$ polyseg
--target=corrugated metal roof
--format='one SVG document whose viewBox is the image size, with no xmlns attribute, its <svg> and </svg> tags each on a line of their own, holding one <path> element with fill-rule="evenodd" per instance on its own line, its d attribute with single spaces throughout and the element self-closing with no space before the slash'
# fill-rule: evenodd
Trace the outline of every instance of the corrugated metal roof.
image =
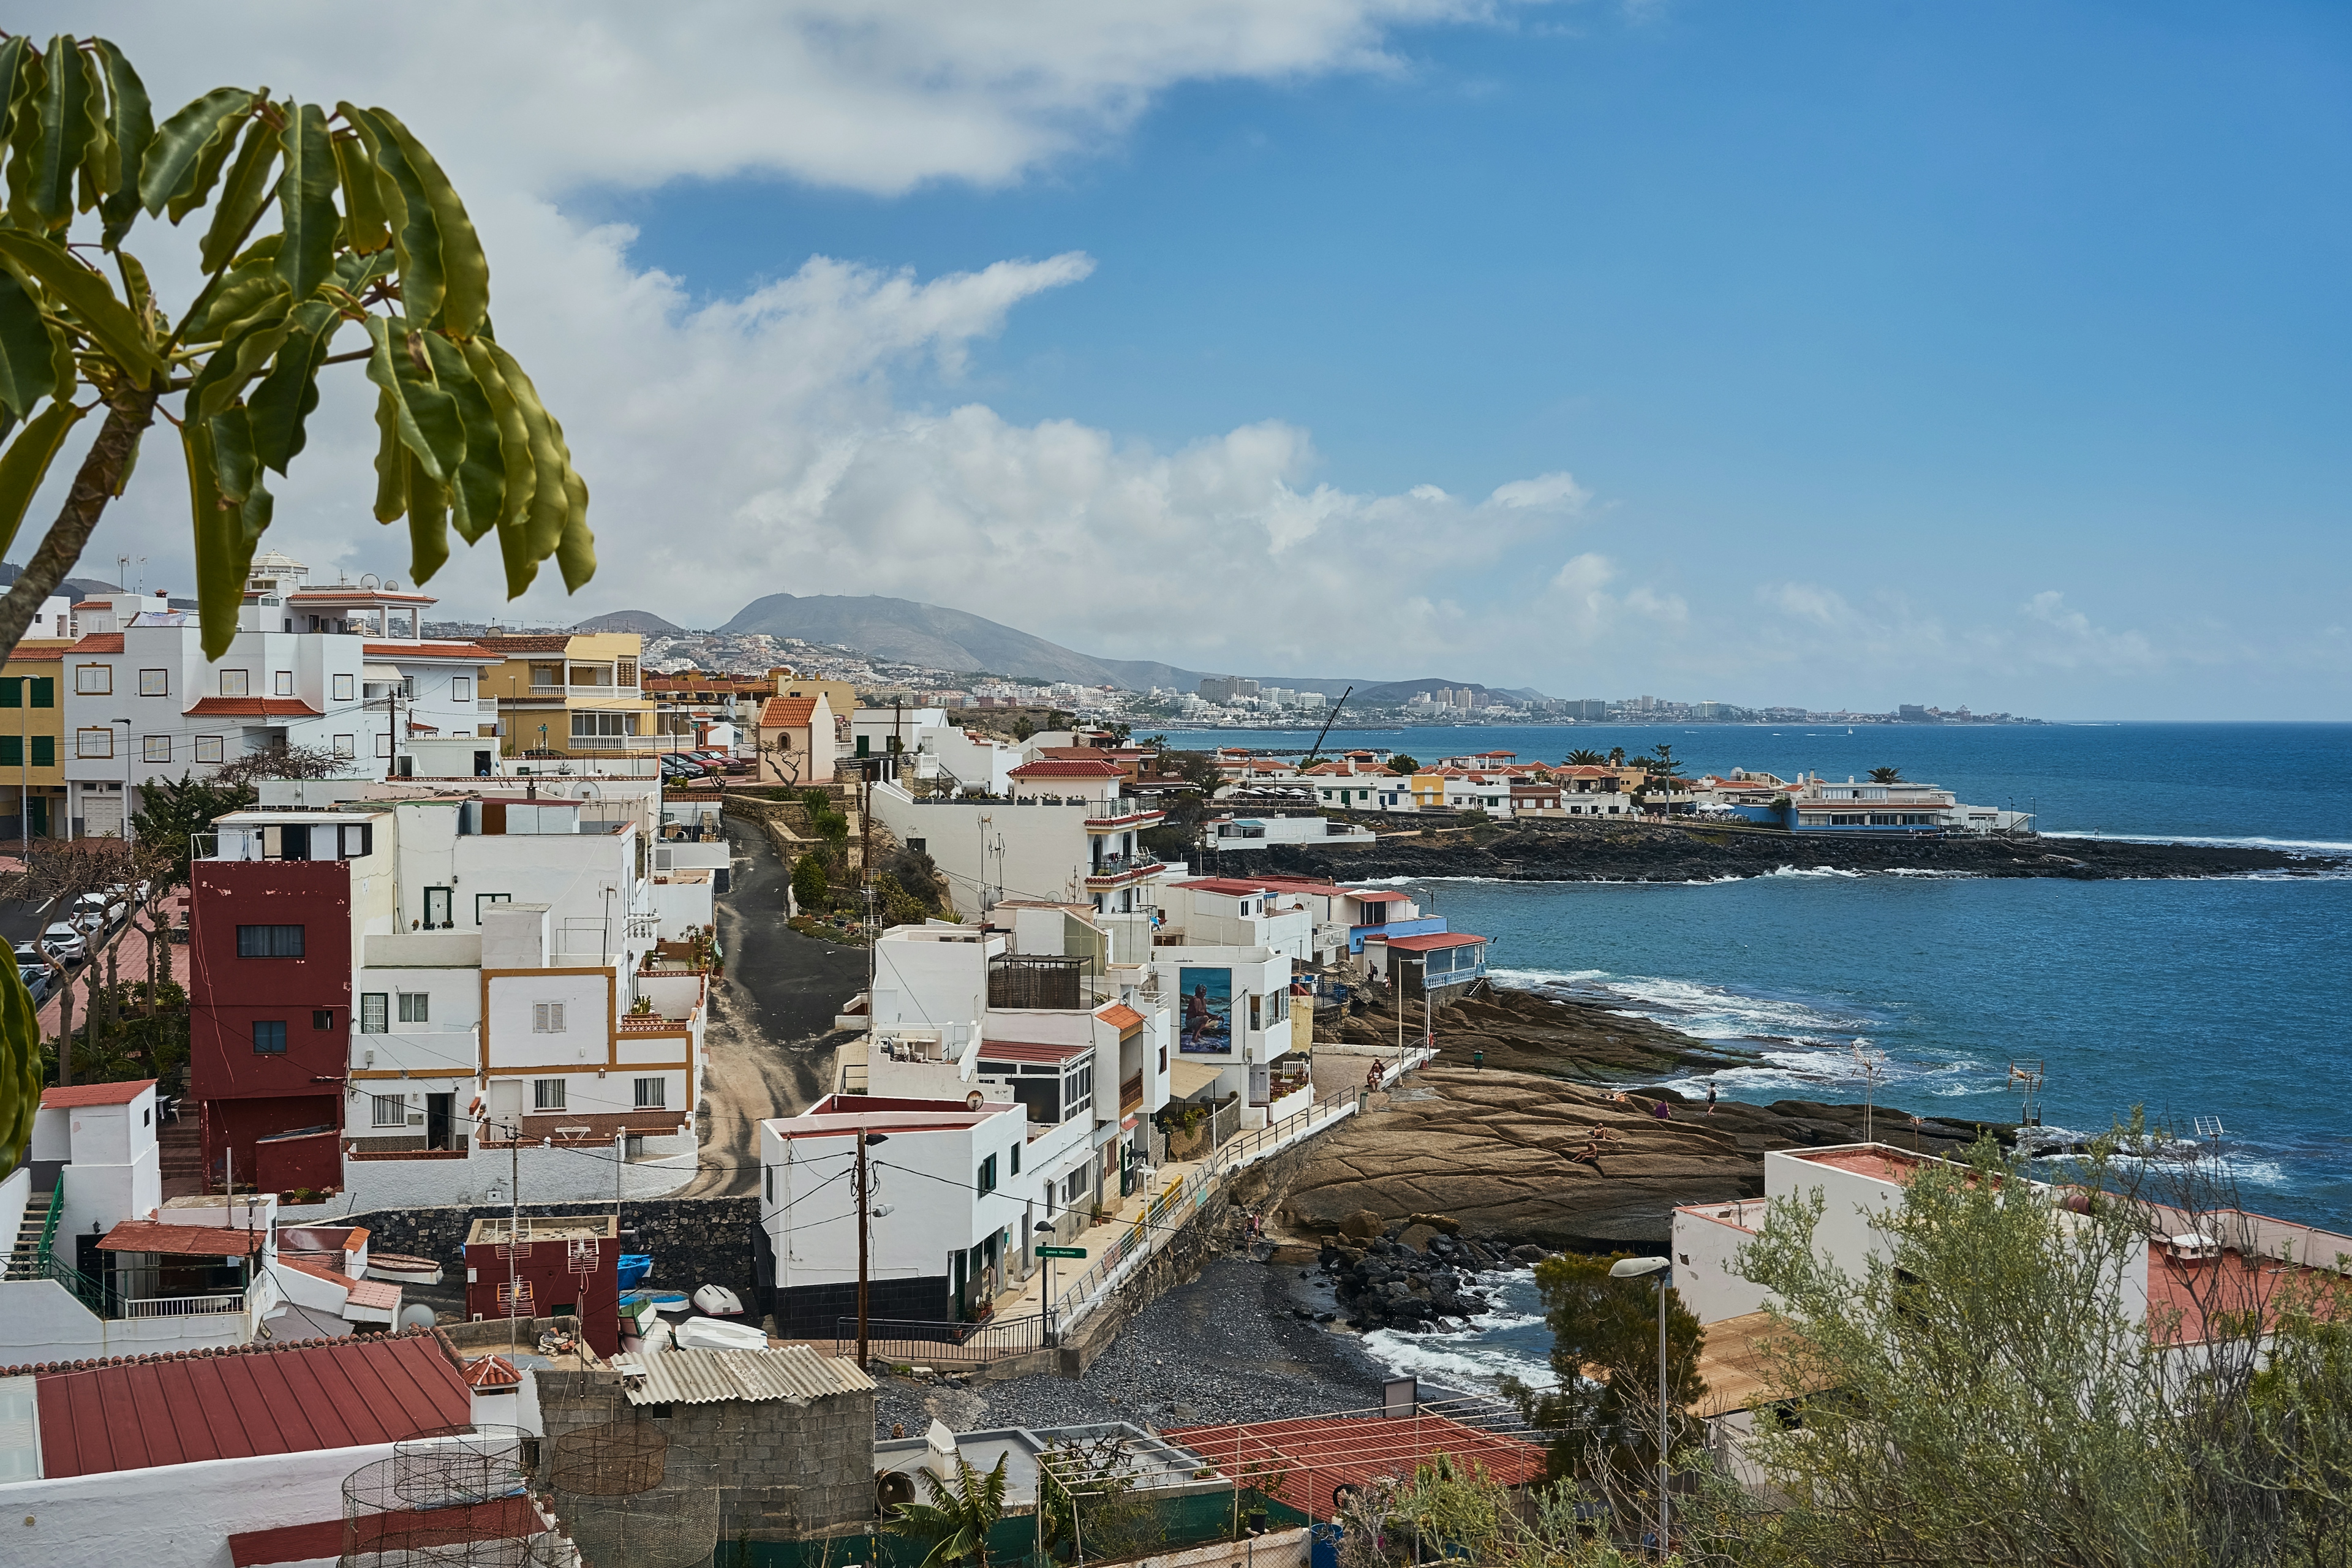
<svg viewBox="0 0 2352 1568">
<path fill-rule="evenodd" d="M 332 1449 L 393 1442 L 470 1423 L 470 1394 L 451 1352 L 438 1335 L 423 1331 L 274 1347 L 250 1346 L 131 1359 L 123 1363 L 35 1373 L 43 1476 L 51 1479 L 226 1458 Z"/>
<path fill-rule="evenodd" d="M 633 1405 L 785 1400 L 800 1402 L 876 1388 L 872 1380 L 851 1362 L 820 1355 L 808 1346 L 793 1345 L 754 1351 L 719 1351 L 675 1348 L 635 1358 L 640 1375 L 628 1379 L 627 1396 Z"/>
</svg>

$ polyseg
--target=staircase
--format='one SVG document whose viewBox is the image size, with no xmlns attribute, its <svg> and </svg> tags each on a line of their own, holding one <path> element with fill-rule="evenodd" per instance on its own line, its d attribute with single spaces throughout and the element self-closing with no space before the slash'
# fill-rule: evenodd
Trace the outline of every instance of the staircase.
<svg viewBox="0 0 2352 1568">
<path fill-rule="evenodd" d="M 14 1237 L 4 1277 L 14 1279 L 41 1279 L 45 1273 L 38 1258 L 39 1245 L 46 1231 L 48 1213 L 54 1195 L 51 1192 L 35 1192 L 30 1194 L 17 1235 Z"/>
<path fill-rule="evenodd" d="M 163 1197 L 196 1195 L 205 1189 L 200 1131 L 195 1121 L 192 1119 L 165 1122 L 158 1131 L 159 1172 Z"/>
</svg>

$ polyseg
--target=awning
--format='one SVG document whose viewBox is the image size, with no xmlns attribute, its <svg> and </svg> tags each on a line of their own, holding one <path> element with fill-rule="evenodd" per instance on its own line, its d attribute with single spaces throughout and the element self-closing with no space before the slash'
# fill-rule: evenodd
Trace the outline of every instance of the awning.
<svg viewBox="0 0 2352 1568">
<path fill-rule="evenodd" d="M 365 681 L 397 684 L 405 678 L 396 667 L 384 664 L 369 663 L 363 667 L 362 677 Z"/>
<path fill-rule="evenodd" d="M 1215 1083 L 1222 1070 L 1219 1066 L 1179 1060 L 1170 1068 L 1171 1092 L 1176 1099 L 1187 1099 Z"/>
</svg>

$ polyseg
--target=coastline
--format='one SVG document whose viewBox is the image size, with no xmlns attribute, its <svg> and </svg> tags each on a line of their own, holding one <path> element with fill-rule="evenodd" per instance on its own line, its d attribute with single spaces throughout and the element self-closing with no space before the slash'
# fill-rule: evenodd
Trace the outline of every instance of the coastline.
<svg viewBox="0 0 2352 1568">
<path fill-rule="evenodd" d="M 2352 872 L 2352 856 L 2315 849 L 2112 837 L 1889 837 L 1790 834 L 1710 826 L 1523 819 L 1428 836 L 1425 832 L 1391 831 L 1368 847 L 1279 846 L 1224 858 L 1223 871 L 1251 867 L 1279 873 L 1326 876 L 1339 880 L 1396 878 L 1484 878 L 1496 880 L 1696 883 L 1780 874 L 1933 876 L 2000 879 L 2130 879 L 2263 876 L 2316 879 Z"/>
</svg>

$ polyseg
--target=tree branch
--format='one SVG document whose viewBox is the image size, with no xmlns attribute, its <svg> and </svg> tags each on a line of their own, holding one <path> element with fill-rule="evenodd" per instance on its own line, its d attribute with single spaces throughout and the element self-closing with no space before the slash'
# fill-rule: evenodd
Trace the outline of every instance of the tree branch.
<svg viewBox="0 0 2352 1568">
<path fill-rule="evenodd" d="M 11 655 L 44 604 L 73 569 L 119 483 L 122 470 L 142 431 L 153 421 L 158 392 L 124 386 L 110 396 L 108 416 L 80 467 L 58 517 L 23 572 L 0 601 L 0 658 Z"/>
</svg>

